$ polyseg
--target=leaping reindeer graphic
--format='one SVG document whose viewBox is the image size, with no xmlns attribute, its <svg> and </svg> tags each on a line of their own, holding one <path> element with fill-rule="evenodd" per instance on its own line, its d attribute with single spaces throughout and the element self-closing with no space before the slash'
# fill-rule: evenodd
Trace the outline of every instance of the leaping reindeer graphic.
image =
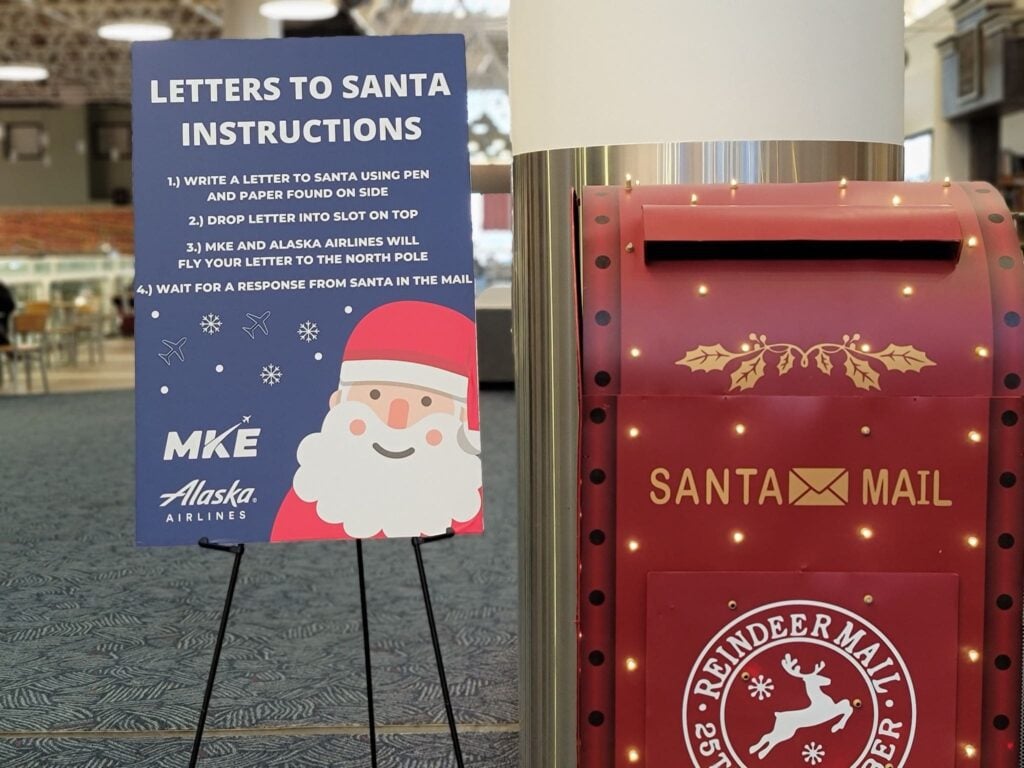
<svg viewBox="0 0 1024 768">
<path fill-rule="evenodd" d="M 825 666 L 824 662 L 817 663 L 812 673 L 801 673 L 798 663 L 790 654 L 786 654 L 782 664 L 783 669 L 792 676 L 801 679 L 804 683 L 810 704 L 803 709 L 776 712 L 774 728 L 749 750 L 750 754 L 757 753 L 757 757 L 762 760 L 779 744 L 793 738 L 797 730 L 822 724 L 840 718 L 830 729 L 834 733 L 844 728 L 853 711 L 849 699 L 843 699 L 838 702 L 828 695 L 822 692 L 823 688 L 831 684 L 831 680 L 820 674 Z"/>
</svg>

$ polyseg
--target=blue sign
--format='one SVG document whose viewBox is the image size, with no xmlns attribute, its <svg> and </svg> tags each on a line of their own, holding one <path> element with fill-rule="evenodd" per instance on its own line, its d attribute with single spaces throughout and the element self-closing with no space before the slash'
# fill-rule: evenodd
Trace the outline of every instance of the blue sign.
<svg viewBox="0 0 1024 768">
<path fill-rule="evenodd" d="M 202 537 L 224 542 L 419 536 L 446 531 L 479 532 L 483 527 L 467 133 L 465 54 L 462 36 L 436 36 L 140 43 L 133 46 L 133 131 L 136 264 L 137 542 L 141 545 L 193 544 Z"/>
</svg>

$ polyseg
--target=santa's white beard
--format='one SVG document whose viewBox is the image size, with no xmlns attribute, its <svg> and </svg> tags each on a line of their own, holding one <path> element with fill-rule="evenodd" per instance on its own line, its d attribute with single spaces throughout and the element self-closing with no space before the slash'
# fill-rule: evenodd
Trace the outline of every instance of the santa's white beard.
<svg viewBox="0 0 1024 768">
<path fill-rule="evenodd" d="M 327 413 L 320 432 L 308 435 L 298 446 L 297 457 L 300 465 L 292 481 L 297 495 L 306 502 L 315 503 L 318 516 L 327 523 L 343 523 L 347 534 L 354 538 L 369 538 L 383 531 L 387 537 L 412 537 L 442 533 L 455 521 L 466 522 L 480 511 L 481 461 L 475 451 L 468 451 L 461 421 L 452 414 L 431 414 L 405 429 L 391 429 L 364 403 L 342 401 Z M 391 458 L 381 455 L 373 447 L 374 443 L 393 454 L 413 447 L 413 453 L 405 458 Z M 427 444 L 426 433 L 435 429 L 443 435 L 439 446 Z M 365 423 L 365 432 L 357 437 L 349 428 L 354 419 Z"/>
</svg>

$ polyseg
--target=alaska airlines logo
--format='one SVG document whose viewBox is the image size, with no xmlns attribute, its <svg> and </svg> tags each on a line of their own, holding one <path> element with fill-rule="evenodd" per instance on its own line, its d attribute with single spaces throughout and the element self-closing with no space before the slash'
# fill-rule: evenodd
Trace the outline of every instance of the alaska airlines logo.
<svg viewBox="0 0 1024 768">
<path fill-rule="evenodd" d="M 685 467 L 674 473 L 665 467 L 654 467 L 650 473 L 650 501 L 656 505 L 694 506 L 715 504 L 753 506 L 781 505 L 822 507 L 847 505 L 851 498 L 851 471 L 846 468 L 820 467 L 801 467 L 780 471 L 773 468 L 707 468 L 703 471 Z M 953 501 L 942 497 L 940 469 L 880 469 L 864 468 L 860 476 L 860 503 L 864 506 L 922 506 L 951 507 Z M 785 478 L 787 493 L 783 493 L 780 477 Z"/>
<path fill-rule="evenodd" d="M 251 458 L 257 456 L 257 444 L 261 428 L 240 428 L 243 423 L 249 423 L 251 416 L 245 416 L 242 421 L 221 432 L 214 429 L 192 431 L 184 441 L 178 432 L 174 431 L 168 433 L 164 448 L 163 461 L 170 461 L 176 458 L 185 458 L 190 460 L 218 458 L 222 459 L 235 458 Z M 229 451 L 227 443 L 233 435 L 233 440 Z"/>
<path fill-rule="evenodd" d="M 797 765 L 854 766 L 861 768 L 900 768 L 910 756 L 916 729 L 916 696 L 909 672 L 897 648 L 879 629 L 855 613 L 835 605 L 811 601 L 787 601 L 761 606 L 733 620 L 707 643 L 690 672 L 683 695 L 682 718 L 686 747 L 696 768 L 790 768 Z"/>
<path fill-rule="evenodd" d="M 936 365 L 926 354 L 912 346 L 891 344 L 879 352 L 873 352 L 868 344 L 862 342 L 860 334 L 844 335 L 841 343 L 819 343 L 805 349 L 791 343 L 768 343 L 766 335 L 751 333 L 748 342 L 743 343 L 738 352 L 729 351 L 720 344 L 711 346 L 701 345 L 687 352 L 676 364 L 685 366 L 696 372 L 724 371 L 735 362 L 739 364 L 731 373 L 731 390 L 751 390 L 765 374 L 769 363 L 773 363 L 780 377 L 788 374 L 798 362 L 801 368 L 809 368 L 812 359 L 820 373 L 831 375 L 836 357 L 842 364 L 845 374 L 857 388 L 868 390 L 880 390 L 880 374 L 873 364 L 881 364 L 886 371 L 907 372 L 920 372 L 923 368 Z"/>
<path fill-rule="evenodd" d="M 165 507 L 177 501 L 183 507 L 221 505 L 236 507 L 254 500 L 255 489 L 250 487 L 242 487 L 236 479 L 228 489 L 220 489 L 206 488 L 206 480 L 194 479 L 176 491 L 162 494 L 160 507 Z"/>
</svg>

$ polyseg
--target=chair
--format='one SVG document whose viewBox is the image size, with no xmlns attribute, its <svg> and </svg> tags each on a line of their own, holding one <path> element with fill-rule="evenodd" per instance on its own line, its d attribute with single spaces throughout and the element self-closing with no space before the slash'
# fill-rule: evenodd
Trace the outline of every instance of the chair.
<svg viewBox="0 0 1024 768">
<path fill-rule="evenodd" d="M 12 318 L 13 340 L 11 344 L 0 346 L 0 353 L 10 362 L 12 383 L 16 381 L 18 364 L 24 363 L 26 386 L 28 390 L 32 390 L 32 363 L 38 364 L 44 392 L 49 393 L 46 354 L 42 344 L 31 339 L 45 338 L 47 316 L 39 314 L 30 314 L 18 313 Z"/>
<path fill-rule="evenodd" d="M 76 309 L 72 323 L 76 336 L 76 348 L 80 340 L 84 342 L 88 351 L 90 364 L 104 361 L 103 336 L 103 329 L 104 319 L 102 315 L 94 306 L 84 305 Z"/>
<path fill-rule="evenodd" d="M 55 346 L 60 351 L 64 361 L 70 364 L 77 364 L 77 333 L 73 325 L 63 321 L 55 315 L 54 305 L 48 301 L 32 301 L 26 303 L 20 313 L 22 316 L 43 317 L 43 330 L 34 333 L 37 342 L 42 348 L 49 364 Z"/>
</svg>

